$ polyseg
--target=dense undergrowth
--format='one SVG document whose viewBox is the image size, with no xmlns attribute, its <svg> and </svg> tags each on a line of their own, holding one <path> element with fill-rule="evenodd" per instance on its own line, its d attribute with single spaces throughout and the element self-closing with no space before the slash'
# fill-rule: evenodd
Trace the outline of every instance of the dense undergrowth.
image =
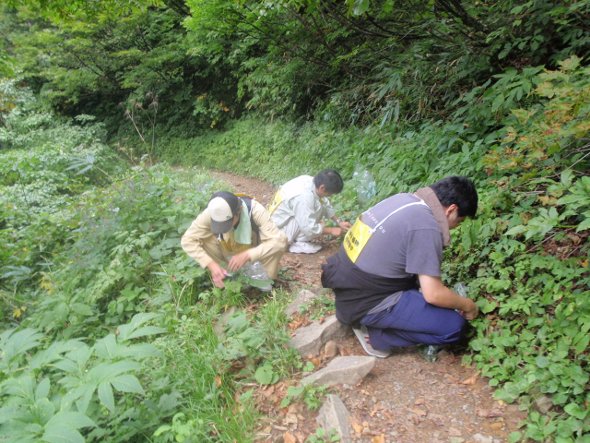
<svg viewBox="0 0 590 443">
<path fill-rule="evenodd" d="M 283 346 L 288 337 L 283 327 L 286 296 L 280 290 L 264 301 L 264 306 L 252 314 L 240 281 L 229 282 L 226 290 L 212 289 L 207 276 L 179 247 L 180 235 L 207 201 L 216 184 L 210 177 L 193 170 L 180 171 L 161 165 L 123 161 L 121 152 L 104 145 L 104 128 L 87 116 L 72 123 L 40 108 L 32 96 L 10 84 L 3 84 L 4 98 L 14 104 L 0 132 L 1 206 L 0 331 L 0 440 L 9 442 L 152 441 L 250 441 L 257 417 L 252 394 L 244 384 L 252 380 L 267 383 L 290 374 L 299 363 L 294 352 Z"/>
<path fill-rule="evenodd" d="M 473 176 L 480 194 L 480 212 L 476 220 L 465 222 L 454 236 L 453 246 L 446 252 L 446 279 L 469 282 L 469 292 L 481 309 L 467 361 L 473 362 L 497 389 L 496 397 L 511 402 L 518 400 L 530 412 L 525 428 L 510 438 L 543 441 L 587 441 L 590 430 L 589 402 L 590 278 L 589 262 L 590 198 L 590 146 L 588 137 L 590 110 L 590 69 L 582 67 L 575 57 L 562 62 L 560 70 L 531 69 L 520 73 L 510 71 L 498 77 L 493 85 L 472 90 L 449 123 L 426 122 L 420 128 L 376 128 L 339 130 L 316 122 L 301 126 L 284 122 L 262 123 L 256 119 L 237 120 L 227 131 L 190 139 L 162 139 L 157 152 L 166 160 L 185 165 L 196 164 L 250 174 L 278 183 L 299 173 L 312 173 L 324 167 L 338 167 L 349 180 L 359 164 L 375 177 L 378 192 L 374 201 L 396 192 L 412 190 L 452 173 Z M 359 204 L 357 183 L 350 179 L 343 193 L 335 199 L 352 221 L 368 203 Z"/>
</svg>

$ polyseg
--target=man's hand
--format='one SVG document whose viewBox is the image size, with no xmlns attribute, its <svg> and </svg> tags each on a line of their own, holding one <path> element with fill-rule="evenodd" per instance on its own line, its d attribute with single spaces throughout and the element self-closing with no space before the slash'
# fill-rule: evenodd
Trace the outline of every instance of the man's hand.
<svg viewBox="0 0 590 443">
<path fill-rule="evenodd" d="M 352 224 L 346 221 L 339 221 L 338 224 L 343 231 L 347 231 L 351 228 Z"/>
<path fill-rule="evenodd" d="M 467 299 L 464 300 L 467 302 L 467 309 L 465 310 L 461 310 L 460 312 L 466 320 L 472 320 L 476 318 L 479 312 L 478 307 L 473 300 Z"/>
<path fill-rule="evenodd" d="M 323 229 L 323 233 L 335 236 L 341 236 L 344 231 L 342 228 L 338 227 L 324 227 Z"/>
<path fill-rule="evenodd" d="M 429 303 L 436 306 L 446 308 L 455 309 L 467 320 L 473 320 L 478 314 L 478 308 L 474 301 L 470 299 L 462 297 L 444 285 L 439 277 L 418 274 L 421 289 L 425 299 Z"/>
<path fill-rule="evenodd" d="M 223 280 L 227 275 L 227 271 L 221 267 L 218 263 L 212 261 L 207 267 L 211 275 L 212 280 L 214 285 L 219 288 L 223 288 L 224 286 Z"/>
<path fill-rule="evenodd" d="M 228 264 L 228 267 L 230 271 L 234 272 L 238 270 L 244 266 L 249 260 L 250 262 L 250 256 L 248 251 L 245 251 L 240 253 L 233 256 L 230 260 Z"/>
</svg>

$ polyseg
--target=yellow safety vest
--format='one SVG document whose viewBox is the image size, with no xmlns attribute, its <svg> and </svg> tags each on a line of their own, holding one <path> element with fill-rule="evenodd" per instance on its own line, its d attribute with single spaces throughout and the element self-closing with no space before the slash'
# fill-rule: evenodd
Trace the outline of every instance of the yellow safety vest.
<svg viewBox="0 0 590 443">
<path fill-rule="evenodd" d="M 426 205 L 425 201 L 421 200 L 420 201 L 407 204 L 391 212 L 375 225 L 375 227 L 371 228 L 362 221 L 362 214 L 357 219 L 351 229 L 347 233 L 343 242 L 343 246 L 348 257 L 354 264 L 364 248 L 375 231 L 390 217 L 401 210 L 414 205 Z"/>
</svg>

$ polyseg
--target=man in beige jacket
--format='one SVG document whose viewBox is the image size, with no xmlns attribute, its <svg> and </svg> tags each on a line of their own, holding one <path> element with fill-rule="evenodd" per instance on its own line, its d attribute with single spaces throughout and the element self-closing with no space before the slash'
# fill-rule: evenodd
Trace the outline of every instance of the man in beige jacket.
<svg viewBox="0 0 590 443">
<path fill-rule="evenodd" d="M 223 191 L 214 193 L 205 210 L 198 215 L 181 239 L 181 246 L 187 254 L 198 262 L 201 267 L 209 270 L 213 282 L 216 287 L 224 287 L 223 279 L 230 273 L 238 271 L 249 263 L 260 262 L 271 279 L 276 278 L 280 260 L 287 247 L 287 238 L 275 225 L 266 209 L 254 199 Z M 227 270 L 221 266 L 227 261 Z"/>
</svg>

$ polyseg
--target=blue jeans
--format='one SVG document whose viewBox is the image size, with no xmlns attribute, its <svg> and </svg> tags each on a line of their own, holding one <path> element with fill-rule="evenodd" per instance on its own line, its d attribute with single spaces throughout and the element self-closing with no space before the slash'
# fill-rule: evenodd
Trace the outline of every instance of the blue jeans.
<svg viewBox="0 0 590 443">
<path fill-rule="evenodd" d="M 418 344 L 437 345 L 454 343 L 458 341 L 461 337 L 465 323 L 465 319 L 453 309 L 441 308 L 430 304 L 426 302 L 421 292 L 417 290 L 404 291 L 397 304 L 383 311 L 373 314 L 368 314 L 361 319 L 361 324 L 366 326 L 368 331 L 371 345 L 376 349 L 383 350 L 388 350 L 394 347 L 410 346 Z"/>
</svg>

